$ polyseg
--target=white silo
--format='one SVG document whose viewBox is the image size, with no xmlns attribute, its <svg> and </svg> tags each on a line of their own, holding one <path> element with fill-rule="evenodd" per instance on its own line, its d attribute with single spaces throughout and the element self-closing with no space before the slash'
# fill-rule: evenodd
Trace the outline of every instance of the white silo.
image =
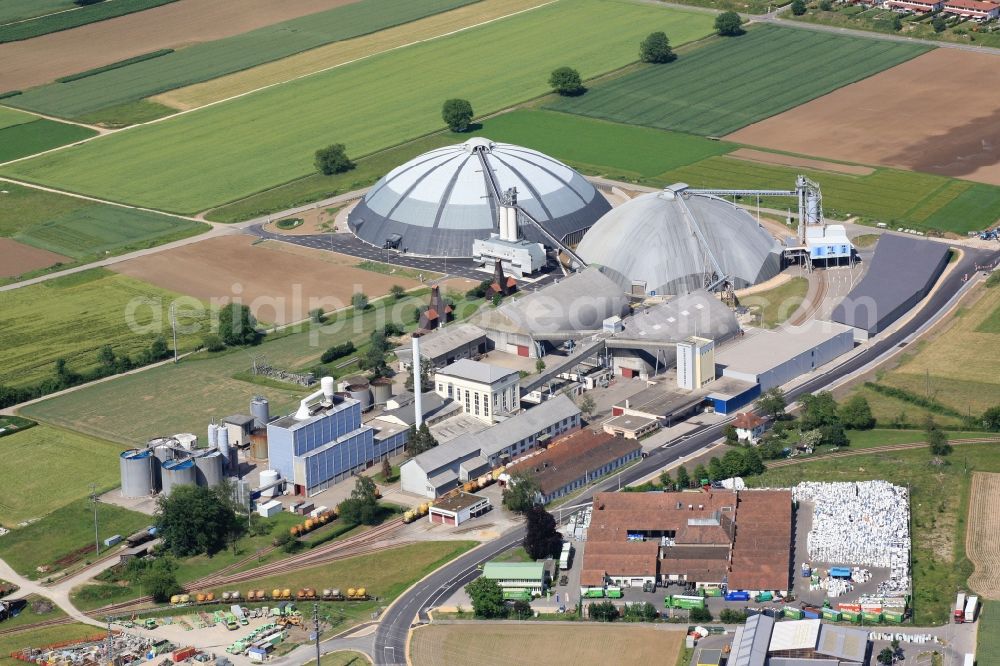
<svg viewBox="0 0 1000 666">
<path fill-rule="evenodd" d="M 209 450 L 204 454 L 194 458 L 196 470 L 196 476 L 198 485 L 213 487 L 219 485 L 224 477 L 224 463 L 225 461 L 221 452 L 217 450 Z"/>
<path fill-rule="evenodd" d="M 213 423 L 208 424 L 208 448 L 217 448 L 217 433 L 220 427 Z"/>
<path fill-rule="evenodd" d="M 264 487 L 273 485 L 280 479 L 280 475 L 278 471 L 268 469 L 270 470 L 265 470 L 260 473 L 260 487 L 264 488 Z M 278 492 L 277 487 L 273 486 L 261 492 L 261 497 L 274 497 Z"/>
<path fill-rule="evenodd" d="M 227 468 L 229 467 L 228 463 L 231 459 L 231 455 L 229 441 L 229 434 L 226 426 L 220 426 L 217 431 L 217 445 L 216 447 L 222 455 Z"/>
<path fill-rule="evenodd" d="M 254 428 L 264 428 L 270 420 L 269 409 L 269 402 L 265 396 L 254 396 L 250 403 L 251 416 L 254 418 Z"/>
</svg>

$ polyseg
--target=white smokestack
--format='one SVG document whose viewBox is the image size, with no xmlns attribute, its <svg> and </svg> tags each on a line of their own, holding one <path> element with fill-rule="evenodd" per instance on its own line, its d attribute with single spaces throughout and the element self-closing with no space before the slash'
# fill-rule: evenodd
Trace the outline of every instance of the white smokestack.
<svg viewBox="0 0 1000 666">
<path fill-rule="evenodd" d="M 415 400 L 414 404 L 415 412 L 415 424 L 418 429 L 423 424 L 422 399 L 421 362 L 419 340 L 419 336 L 412 336 L 412 368 L 414 381 L 413 381 Z"/>
</svg>

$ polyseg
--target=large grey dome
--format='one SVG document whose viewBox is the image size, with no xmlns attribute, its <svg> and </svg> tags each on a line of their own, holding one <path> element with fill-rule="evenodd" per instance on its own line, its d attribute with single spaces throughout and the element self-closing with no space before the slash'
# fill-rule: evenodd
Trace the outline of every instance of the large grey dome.
<svg viewBox="0 0 1000 666">
<path fill-rule="evenodd" d="M 685 191 L 686 186 L 678 185 L 659 192 L 641 195 L 606 214 L 587 233 L 575 251 L 585 262 L 605 267 L 628 290 L 641 290 L 648 294 L 681 294 L 706 287 L 706 283 L 718 278 L 715 262 L 738 290 L 774 277 L 780 270 L 780 246 L 745 210 L 717 197 Z"/>
<path fill-rule="evenodd" d="M 467 257 L 472 255 L 473 240 L 489 238 L 491 232 L 498 230 L 498 211 L 493 189 L 484 170 L 484 161 L 492 172 L 500 192 L 516 187 L 518 204 L 556 237 L 568 243 L 576 243 L 584 231 L 611 208 L 604 197 L 576 171 L 562 163 L 537 151 L 511 144 L 495 143 L 483 138 L 473 138 L 462 144 L 432 150 L 396 168 L 379 181 L 349 215 L 349 226 L 362 240 L 382 248 L 390 237 L 409 252 L 422 255 Z M 545 244 L 544 238 L 530 225 L 522 225 L 522 236 Z"/>
</svg>

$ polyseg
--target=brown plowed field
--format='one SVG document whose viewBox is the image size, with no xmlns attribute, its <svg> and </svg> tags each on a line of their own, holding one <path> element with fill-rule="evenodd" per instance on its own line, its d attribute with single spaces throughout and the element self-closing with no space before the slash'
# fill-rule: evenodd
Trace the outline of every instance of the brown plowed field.
<svg viewBox="0 0 1000 666">
<path fill-rule="evenodd" d="M 57 77 L 79 72 L 163 48 L 172 48 L 234 35 L 282 21 L 352 3 L 357 0 L 181 0 L 173 3 L 120 17 L 38 37 L 29 40 L 0 44 L 0 91 L 28 88 L 50 82 Z"/>
<path fill-rule="evenodd" d="M 48 251 L 29 246 L 8 238 L 0 238 L 0 278 L 14 277 L 36 269 L 46 268 L 60 262 L 70 261 L 67 257 Z"/>
<path fill-rule="evenodd" d="M 621 624 L 607 625 L 588 622 L 587 626 L 541 622 L 535 623 L 497 625 L 492 623 L 458 624 L 433 624 L 416 629 L 413 633 L 410 650 L 413 663 L 422 665 L 475 664 L 479 666 L 507 665 L 520 663 L 543 664 L 550 666 L 603 666 L 616 663 L 643 664 L 674 664 L 684 641 L 685 632 L 674 629 L 626 626 Z"/>
<path fill-rule="evenodd" d="M 263 322 L 281 324 L 306 319 L 313 308 L 321 307 L 327 311 L 347 306 L 355 291 L 363 291 L 370 299 L 385 295 L 393 284 L 408 288 L 419 285 L 415 280 L 368 271 L 354 267 L 358 260 L 338 254 L 270 241 L 254 245 L 252 236 L 234 235 L 214 238 L 116 264 L 113 270 L 169 290 L 222 305 L 237 296 L 250 307 L 256 317 Z"/>
<path fill-rule="evenodd" d="M 1000 600 L 1000 551 L 997 547 L 997 535 L 1000 531 L 1000 511 L 996 510 L 1000 502 L 1000 474 L 994 473 L 974 472 L 972 481 L 969 505 L 968 530 L 966 540 L 966 554 L 975 566 L 975 572 L 969 577 L 969 587 L 983 597 L 993 600 Z"/>
<path fill-rule="evenodd" d="M 1000 56 L 940 48 L 898 66 L 728 135 L 727 139 L 761 147 L 852 162 L 889 166 L 967 179 L 1000 186 Z"/>
</svg>

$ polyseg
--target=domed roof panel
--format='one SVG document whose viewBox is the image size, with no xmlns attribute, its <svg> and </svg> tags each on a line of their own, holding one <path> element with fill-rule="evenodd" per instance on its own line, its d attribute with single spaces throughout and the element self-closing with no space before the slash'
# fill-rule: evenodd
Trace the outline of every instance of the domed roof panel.
<svg viewBox="0 0 1000 666">
<path fill-rule="evenodd" d="M 715 261 L 738 289 L 773 277 L 780 268 L 780 249 L 775 241 L 745 210 L 716 197 L 690 193 L 678 194 L 668 191 L 643 195 L 626 203 L 607 214 L 587 232 L 576 250 L 584 261 L 607 267 L 627 284 L 643 284 L 647 293 L 684 293 L 703 287 L 715 272 Z"/>
<path fill-rule="evenodd" d="M 591 184 L 571 168 L 539 152 L 509 144 L 495 143 L 478 136 L 462 144 L 432 150 L 392 170 L 375 185 L 349 215 L 348 225 L 362 240 L 381 247 L 390 236 L 401 236 L 400 245 L 417 254 L 471 256 L 472 242 L 477 238 L 485 239 L 498 228 L 498 203 L 483 167 L 486 162 L 501 192 L 513 187 L 517 189 L 519 205 L 557 238 L 588 229 L 610 206 Z M 545 242 L 540 233 L 529 225 L 522 224 L 522 234 L 532 241 Z"/>
</svg>

